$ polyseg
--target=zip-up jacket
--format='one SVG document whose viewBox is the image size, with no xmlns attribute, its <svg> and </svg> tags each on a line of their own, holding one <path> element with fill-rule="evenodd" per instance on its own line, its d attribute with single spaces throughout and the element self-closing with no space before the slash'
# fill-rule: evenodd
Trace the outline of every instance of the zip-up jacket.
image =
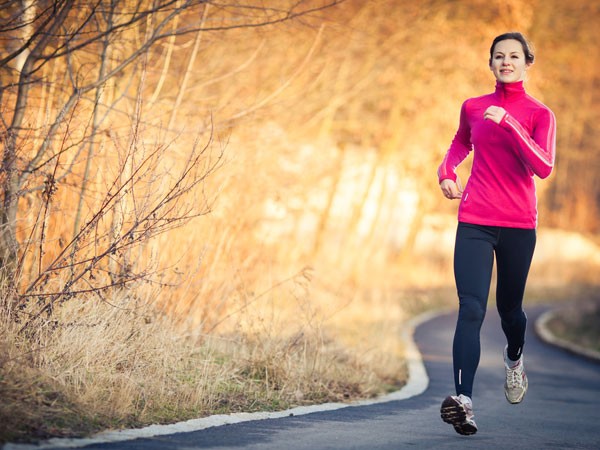
<svg viewBox="0 0 600 450">
<path fill-rule="evenodd" d="M 482 225 L 532 229 L 537 227 L 537 202 L 534 175 L 543 178 L 549 177 L 554 165 L 556 124 L 554 115 L 548 107 L 526 93 L 522 82 L 513 83 L 497 83 L 494 93 L 466 100 L 462 105 L 458 130 L 438 170 L 438 178 L 440 183 L 445 179 L 456 181 L 456 169 L 473 149 L 474 153 L 471 173 L 461 198 L 458 215 L 458 221 Z M 492 105 L 503 107 L 506 113 L 499 124 L 483 117 L 487 108 Z"/>
</svg>

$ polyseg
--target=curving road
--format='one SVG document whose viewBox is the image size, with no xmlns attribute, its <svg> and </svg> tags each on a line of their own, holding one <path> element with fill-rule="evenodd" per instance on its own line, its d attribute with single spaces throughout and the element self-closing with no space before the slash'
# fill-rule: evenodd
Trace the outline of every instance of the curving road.
<svg viewBox="0 0 600 450">
<path fill-rule="evenodd" d="M 451 352 L 450 348 L 456 313 L 440 316 L 419 326 L 415 333 L 415 340 L 421 352 L 430 380 L 429 386 L 424 393 L 408 399 L 281 418 L 251 421 L 188 432 L 120 442 L 89 445 L 86 449 L 128 450 L 257 449 L 263 450 L 338 449 L 480 449 L 600 449 L 600 363 L 576 356 L 541 342 L 533 333 L 533 323 L 544 309 L 530 309 L 525 361 L 530 387 L 524 403 L 510 406 L 505 399 L 502 386 L 504 373 L 502 360 L 503 338 L 496 311 L 491 306 L 482 330 L 482 355 L 474 392 L 474 406 L 479 432 L 473 436 L 460 436 L 439 418 L 439 404 L 452 389 Z"/>
</svg>

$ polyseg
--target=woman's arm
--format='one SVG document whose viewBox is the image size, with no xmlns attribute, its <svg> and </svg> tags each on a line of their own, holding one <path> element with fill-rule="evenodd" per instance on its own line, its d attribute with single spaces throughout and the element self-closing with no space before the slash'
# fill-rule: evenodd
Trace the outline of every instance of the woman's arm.
<svg viewBox="0 0 600 450">
<path fill-rule="evenodd" d="M 556 122 L 553 113 L 547 109 L 542 109 L 538 114 L 532 138 L 517 120 L 507 113 L 499 125 L 511 133 L 514 137 L 521 155 L 528 167 L 540 178 L 545 178 L 549 176 L 552 171 L 555 159 L 556 139 Z"/>
<path fill-rule="evenodd" d="M 465 101 L 461 108 L 459 127 L 451 144 L 442 162 L 437 171 L 439 184 L 445 179 L 449 179 L 455 182 L 457 182 L 456 169 L 459 165 L 468 155 L 472 149 L 471 138 L 471 129 L 467 117 L 466 106 L 467 102 Z"/>
<path fill-rule="evenodd" d="M 539 177 L 543 179 L 549 176 L 552 171 L 555 159 L 556 137 L 556 123 L 554 115 L 548 108 L 540 109 L 536 117 L 536 121 L 533 136 L 530 136 L 528 131 L 513 117 L 502 107 L 495 106 L 491 106 L 484 112 L 484 118 L 494 121 L 507 131 L 512 134 L 516 143 L 521 156 L 526 165 Z"/>
</svg>

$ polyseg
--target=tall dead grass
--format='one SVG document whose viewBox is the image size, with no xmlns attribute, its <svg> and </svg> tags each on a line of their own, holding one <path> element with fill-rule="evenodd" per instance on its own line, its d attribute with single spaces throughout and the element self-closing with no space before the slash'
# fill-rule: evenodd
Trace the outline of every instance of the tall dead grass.
<svg viewBox="0 0 600 450">
<path fill-rule="evenodd" d="M 140 291 L 115 293 L 106 303 L 94 298 L 84 298 L 63 305 L 53 319 L 35 332 L 35 339 L 18 333 L 18 325 L 3 316 L 0 325 L 1 364 L 0 371 L 1 418 L 0 441 L 18 441 L 61 435 L 81 435 L 105 428 L 133 427 L 153 423 L 164 423 L 212 414 L 238 411 L 275 410 L 302 404 L 367 397 L 398 386 L 403 378 L 399 349 L 382 360 L 376 356 L 389 349 L 384 329 L 378 328 L 374 322 L 348 333 L 351 339 L 359 342 L 360 352 L 350 351 L 348 345 L 327 330 L 323 320 L 311 310 L 310 299 L 298 297 L 288 285 L 271 291 L 262 306 L 240 312 L 229 332 L 208 335 L 193 329 L 184 332 L 166 316 L 157 314 L 151 294 L 140 299 Z M 281 308 L 286 296 L 294 298 L 297 308 Z"/>
</svg>

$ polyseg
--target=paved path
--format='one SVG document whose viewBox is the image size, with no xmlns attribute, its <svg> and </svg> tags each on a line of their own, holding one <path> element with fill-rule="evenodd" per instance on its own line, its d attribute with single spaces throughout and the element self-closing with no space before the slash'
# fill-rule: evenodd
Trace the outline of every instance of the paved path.
<svg viewBox="0 0 600 450">
<path fill-rule="evenodd" d="M 335 449 L 499 449 L 600 449 L 600 364 L 571 354 L 543 343 L 533 333 L 533 323 L 542 309 L 529 310 L 530 323 L 525 353 L 525 362 L 531 388 L 521 405 L 509 405 L 504 398 L 502 354 L 503 340 L 496 311 L 490 307 L 482 332 L 482 356 L 474 391 L 474 405 L 479 432 L 471 437 L 460 436 L 439 418 L 439 403 L 452 389 L 450 346 L 455 320 L 455 313 L 438 317 L 418 327 L 415 334 L 417 344 L 422 353 L 431 384 L 423 394 L 404 400 L 275 419 L 251 421 L 195 431 L 115 443 L 93 444 L 85 449 L 127 450 L 256 449 L 266 450 Z"/>
</svg>

